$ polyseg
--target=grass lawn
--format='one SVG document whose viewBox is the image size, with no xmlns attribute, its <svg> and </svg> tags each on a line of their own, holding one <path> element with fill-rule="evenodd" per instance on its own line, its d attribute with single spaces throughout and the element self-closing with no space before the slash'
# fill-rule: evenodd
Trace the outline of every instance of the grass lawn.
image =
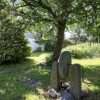
<svg viewBox="0 0 100 100">
<path fill-rule="evenodd" d="M 45 57 L 49 54 L 47 53 L 39 53 L 37 54 L 35 53 L 25 61 L 17 64 L 4 65 L 0 66 L 0 100 L 40 100 L 48 100 L 45 96 L 46 92 L 45 94 L 46 89 L 50 82 L 50 69 L 47 69 L 39 65 L 38 64 L 45 61 Z M 99 58 L 97 59 L 83 59 L 79 60 L 77 59 L 73 59 L 72 63 L 78 63 L 82 65 L 83 67 L 84 76 L 85 82 L 83 85 L 83 86 L 87 87 L 93 92 L 97 93 L 99 92 L 100 94 L 100 60 Z M 23 81 L 21 80 L 26 79 L 30 79 L 28 78 L 35 80 L 39 80 L 41 83 L 38 87 L 34 88 L 35 87 L 31 87 Z"/>
</svg>

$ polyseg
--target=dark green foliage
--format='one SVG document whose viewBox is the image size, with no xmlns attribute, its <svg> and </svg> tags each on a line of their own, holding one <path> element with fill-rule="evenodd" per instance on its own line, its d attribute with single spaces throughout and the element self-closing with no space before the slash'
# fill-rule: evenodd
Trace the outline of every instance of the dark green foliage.
<svg viewBox="0 0 100 100">
<path fill-rule="evenodd" d="M 22 33 L 18 34 L 20 33 L 2 33 L 0 37 L 0 63 L 13 62 L 21 61 L 22 60 L 27 56 L 29 55 L 29 48 L 27 45 L 26 47 L 27 43 L 27 42 L 24 38 L 23 34 Z"/>
<path fill-rule="evenodd" d="M 24 39 L 24 35 L 21 33 L 2 33 L 0 36 L 0 63 L 13 62 L 21 61 L 21 60 L 25 59 L 25 56 L 26 58 L 29 54 L 29 47 L 25 45 L 27 45 L 27 41 Z"/>
<path fill-rule="evenodd" d="M 46 58 L 46 64 L 51 67 L 52 67 L 53 61 L 53 55 L 51 54 L 47 57 Z"/>
<path fill-rule="evenodd" d="M 14 14 L 16 13 L 13 13 L 13 7 L 9 5 L 7 5 L 7 2 L 0 1 L 1 5 L 4 5 L 4 9 L 3 7 L 0 11 L 0 64 L 5 63 L 12 63 L 20 61 L 26 58 L 30 53 L 30 49 L 27 44 L 28 43 L 24 36 L 25 24 L 24 26 L 21 19 L 20 22 Z"/>
<path fill-rule="evenodd" d="M 12 22 L 13 21 L 9 19 L 5 19 L 0 25 L 0 31 L 1 29 L 0 38 L 0 63 L 9 63 L 14 62 L 12 63 L 19 61 L 20 61 L 26 58 L 30 53 L 30 49 L 27 45 L 28 42 L 27 41 L 24 36 L 24 32 L 17 22 L 16 23 Z"/>
<path fill-rule="evenodd" d="M 45 51 L 53 51 L 55 43 L 53 42 L 55 41 L 47 40 L 45 42 Z"/>
</svg>

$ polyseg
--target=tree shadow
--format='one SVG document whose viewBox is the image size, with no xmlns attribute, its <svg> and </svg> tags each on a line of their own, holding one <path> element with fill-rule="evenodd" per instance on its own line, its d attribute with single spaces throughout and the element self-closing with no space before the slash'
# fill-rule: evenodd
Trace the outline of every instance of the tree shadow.
<svg viewBox="0 0 100 100">
<path fill-rule="evenodd" d="M 85 75 L 83 75 L 85 79 L 90 81 L 89 85 L 91 83 L 92 86 L 94 86 L 94 90 L 96 90 L 93 92 L 99 92 L 100 94 L 100 65 L 88 65 L 88 66 L 83 68 L 83 74 Z M 96 88 L 97 87 L 99 88 Z"/>
<path fill-rule="evenodd" d="M 37 66 L 34 62 L 34 60 L 28 59 L 23 62 L 16 64 L 4 65 L 0 66 L 0 100 L 25 100 L 25 95 L 28 94 L 32 93 L 33 94 L 38 94 L 38 92 L 37 88 L 39 87 L 44 88 L 49 84 L 50 76 L 50 70 L 48 70 L 44 68 L 40 67 L 42 66 Z M 41 85 L 36 87 L 32 87 L 34 88 L 28 86 L 24 81 L 21 81 L 25 78 L 27 79 L 29 78 L 33 80 L 38 80 L 43 84 Z"/>
<path fill-rule="evenodd" d="M 33 55 L 34 57 L 38 57 L 44 54 L 49 54 L 51 52 L 34 52 Z"/>
</svg>

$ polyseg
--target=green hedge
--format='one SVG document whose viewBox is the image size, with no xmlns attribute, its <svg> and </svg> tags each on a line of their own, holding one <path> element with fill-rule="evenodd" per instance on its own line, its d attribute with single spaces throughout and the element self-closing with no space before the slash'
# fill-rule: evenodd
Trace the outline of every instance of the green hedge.
<svg viewBox="0 0 100 100">
<path fill-rule="evenodd" d="M 26 44 L 28 43 L 24 36 L 24 31 L 19 24 L 19 23 L 13 21 L 13 23 L 11 19 L 4 19 L 0 25 L 1 32 L 0 33 L 0 64 L 4 63 L 8 63 L 20 61 L 24 59 L 30 54 L 30 49 L 28 45 Z"/>
<path fill-rule="evenodd" d="M 49 54 L 46 58 L 46 63 L 48 66 L 52 66 L 53 62 L 53 54 Z"/>
<path fill-rule="evenodd" d="M 66 50 L 70 51 L 73 57 L 78 59 L 85 58 L 97 58 L 98 57 L 99 59 L 100 55 L 100 44 L 92 44 L 91 46 L 88 44 L 79 44 L 77 45 L 69 46 L 63 49 Z"/>
</svg>

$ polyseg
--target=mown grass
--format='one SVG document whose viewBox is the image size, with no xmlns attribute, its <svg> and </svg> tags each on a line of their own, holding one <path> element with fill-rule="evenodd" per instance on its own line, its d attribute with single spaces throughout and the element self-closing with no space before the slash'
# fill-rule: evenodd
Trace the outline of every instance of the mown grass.
<svg viewBox="0 0 100 100">
<path fill-rule="evenodd" d="M 26 61 L 17 64 L 13 64 L 5 65 L 0 66 L 0 100 L 47 100 L 49 99 L 45 97 L 46 89 L 50 82 L 50 69 L 48 69 L 37 64 L 44 62 L 45 62 L 45 57 L 47 57 L 49 53 L 45 53 L 45 52 L 43 53 L 35 53 L 30 57 L 28 57 Z M 93 92 L 97 93 L 99 92 L 100 94 L 100 58 L 96 58 L 92 59 L 74 59 L 73 58 L 72 63 L 78 63 L 82 65 L 83 67 L 84 77 L 85 81 L 82 85 L 86 87 Z M 25 77 L 30 78 L 34 80 L 39 80 L 42 84 L 38 86 L 35 88 L 30 88 L 25 82 L 21 81 L 19 81 Z"/>
<path fill-rule="evenodd" d="M 93 59 L 79 59 L 81 60 L 77 59 L 73 59 L 73 63 L 77 63 L 83 66 L 83 71 L 82 69 L 84 79 L 83 86 L 86 86 L 89 90 L 93 92 L 100 93 L 100 58 L 95 58 Z"/>
<path fill-rule="evenodd" d="M 33 59 L 36 64 L 45 62 L 45 58 L 51 53 L 49 52 L 44 52 L 40 53 L 42 52 L 38 52 L 33 54 L 29 57 L 27 58 L 32 59 Z"/>
<path fill-rule="evenodd" d="M 44 96 L 41 96 L 41 92 L 45 90 L 43 90 L 49 83 L 50 75 L 50 71 L 44 68 L 43 68 L 40 66 L 35 65 L 34 61 L 33 59 L 29 59 L 25 61 L 18 64 L 16 64 L 4 65 L 0 66 L 0 100 L 39 100 L 41 97 L 42 99 L 43 100 Z M 24 82 L 20 80 L 25 78 L 24 77 L 30 78 L 34 80 L 38 80 L 41 81 L 42 85 L 40 85 L 36 88 L 31 88 Z"/>
</svg>

